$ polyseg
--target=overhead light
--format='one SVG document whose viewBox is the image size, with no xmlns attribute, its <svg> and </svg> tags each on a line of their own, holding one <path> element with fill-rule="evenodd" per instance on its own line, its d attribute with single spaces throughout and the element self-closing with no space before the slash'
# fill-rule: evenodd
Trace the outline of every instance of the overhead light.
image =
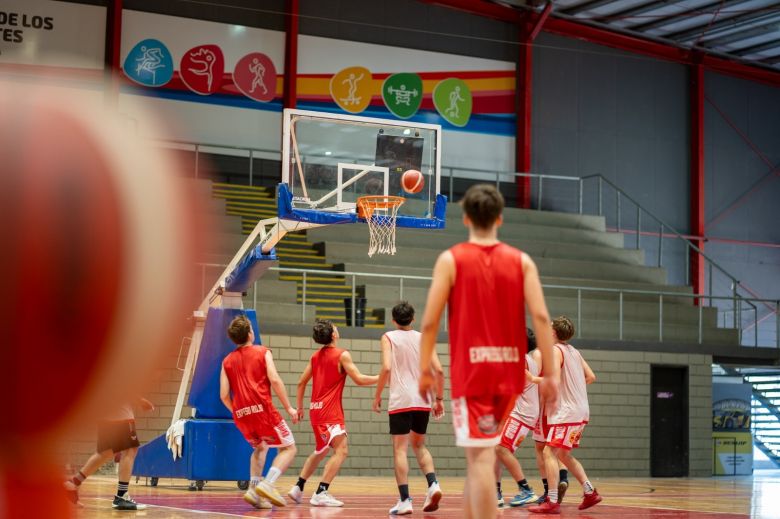
<svg viewBox="0 0 780 519">
<path fill-rule="evenodd" d="M 407 129 L 404 129 L 403 134 L 406 135 L 410 135 L 411 131 L 408 127 Z"/>
<path fill-rule="evenodd" d="M 234 34 L 239 34 L 245 32 L 246 28 L 245 26 L 237 25 L 233 25 L 231 28 L 231 29 Z"/>
<path fill-rule="evenodd" d="M 332 152 L 330 151 L 325 151 L 325 155 L 328 156 L 332 155 Z"/>
</svg>

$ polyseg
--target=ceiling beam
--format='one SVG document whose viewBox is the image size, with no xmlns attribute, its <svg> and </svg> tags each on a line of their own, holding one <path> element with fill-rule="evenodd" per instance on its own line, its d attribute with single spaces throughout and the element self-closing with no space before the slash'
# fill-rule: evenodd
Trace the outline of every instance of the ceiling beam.
<svg viewBox="0 0 780 519">
<path fill-rule="evenodd" d="M 676 2 L 669 0 L 657 0 L 641 4 L 625 9 L 611 13 L 607 15 L 597 17 L 598 20 L 605 23 L 621 20 L 652 11 L 667 6 L 672 5 Z"/>
<path fill-rule="evenodd" d="M 574 15 L 578 13 L 586 11 L 600 7 L 608 4 L 615 3 L 615 0 L 590 0 L 561 10 L 568 15 Z"/>
<path fill-rule="evenodd" d="M 760 63 L 772 66 L 779 64 L 780 64 L 780 53 L 779 55 L 766 58 L 759 60 Z"/>
<path fill-rule="evenodd" d="M 502 21 L 514 23 L 519 23 L 523 18 L 523 12 L 517 9 L 503 5 L 483 0 L 418 0 L 424 3 L 448 8 Z"/>
<path fill-rule="evenodd" d="M 731 51 L 728 53 L 739 56 L 743 56 L 747 55 L 754 54 L 764 51 L 774 49 L 780 47 L 780 38 L 768 41 Z"/>
<path fill-rule="evenodd" d="M 776 2 L 761 9 L 755 12 L 750 12 L 716 21 L 710 24 L 709 22 L 690 28 L 664 35 L 664 38 L 668 38 L 680 42 L 696 41 L 701 35 L 704 38 L 733 30 L 734 29 L 753 22 L 764 23 L 777 19 L 780 14 L 772 9 L 780 7 L 780 3 Z"/>
<path fill-rule="evenodd" d="M 736 5 L 744 3 L 751 0 L 726 0 L 724 1 L 718 0 L 711 3 L 677 13 L 664 16 L 658 19 L 630 26 L 631 30 L 645 31 L 665 26 L 685 20 L 695 16 L 712 15 L 719 9 L 722 11 Z"/>
<path fill-rule="evenodd" d="M 753 26 L 740 31 L 733 32 L 721 37 L 708 39 L 700 43 L 700 46 L 704 47 L 715 48 L 752 38 L 762 36 L 771 33 L 777 32 L 776 23 Z"/>
</svg>

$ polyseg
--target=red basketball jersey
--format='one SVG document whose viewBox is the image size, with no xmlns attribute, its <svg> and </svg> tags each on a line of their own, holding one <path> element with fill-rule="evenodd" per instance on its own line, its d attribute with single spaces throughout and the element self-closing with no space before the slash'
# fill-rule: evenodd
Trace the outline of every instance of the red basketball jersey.
<svg viewBox="0 0 780 519">
<path fill-rule="evenodd" d="M 342 404 L 343 389 L 346 381 L 346 372 L 340 371 L 340 356 L 345 350 L 334 347 L 323 347 L 313 354 L 311 358 L 313 384 L 310 407 L 310 419 L 312 424 L 339 424 L 344 423 L 344 414 Z"/>
<path fill-rule="evenodd" d="M 524 385 L 524 361 L 527 348 L 525 319 L 524 286 L 521 251 L 503 243 L 489 246 L 484 246 L 466 242 L 454 246 L 450 250 L 455 260 L 456 273 L 455 282 L 451 290 L 448 303 L 452 393 L 452 398 L 492 395 L 510 395 L 522 393 Z"/>
<path fill-rule="evenodd" d="M 273 406 L 270 382 L 267 375 L 267 366 L 265 356 L 268 348 L 261 346 L 242 346 L 230 353 L 223 361 L 223 366 L 230 384 L 234 420 L 239 420 L 250 415 L 261 413 L 267 413 L 271 419 L 271 423 L 276 423 L 282 418 Z"/>
</svg>

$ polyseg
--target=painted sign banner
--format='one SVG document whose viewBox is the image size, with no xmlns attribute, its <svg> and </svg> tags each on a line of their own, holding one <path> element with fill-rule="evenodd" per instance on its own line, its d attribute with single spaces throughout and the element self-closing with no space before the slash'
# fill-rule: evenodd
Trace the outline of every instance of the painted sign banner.
<svg viewBox="0 0 780 519">
<path fill-rule="evenodd" d="M 173 60 L 170 52 L 163 42 L 156 39 L 150 38 L 141 41 L 135 45 L 126 57 L 123 68 L 128 78 L 144 86 L 155 87 L 163 86 L 171 80 L 174 70 Z"/>
<path fill-rule="evenodd" d="M 418 74 L 410 73 L 397 73 L 386 78 L 382 86 L 382 97 L 385 105 L 392 114 L 401 119 L 407 119 L 415 115 L 421 104 L 423 97 L 423 83 L 421 78 Z"/>
<path fill-rule="evenodd" d="M 185 85 L 192 91 L 202 95 L 209 95 L 217 92 L 220 88 L 223 80 L 225 59 L 221 49 L 216 45 L 199 45 L 185 52 L 180 61 L 179 72 L 181 78 Z"/>
<path fill-rule="evenodd" d="M 752 388 L 750 384 L 713 383 L 713 422 L 713 475 L 752 475 L 753 455 L 752 433 L 750 429 Z"/>
<path fill-rule="evenodd" d="M 260 102 L 268 102 L 274 99 L 276 95 L 277 76 L 275 67 L 271 59 L 265 54 L 258 52 L 252 52 L 241 58 L 236 64 L 233 74 L 233 79 L 236 86 L 245 96 Z"/>
<path fill-rule="evenodd" d="M 435 107 L 441 116 L 448 122 L 456 126 L 461 127 L 466 126 L 470 118 L 472 110 L 472 96 L 469 87 L 463 80 L 456 78 L 449 78 L 438 83 L 433 92 L 433 99 Z"/>
<path fill-rule="evenodd" d="M 330 92 L 333 99 L 339 107 L 348 112 L 355 114 L 362 112 L 367 108 L 371 100 L 372 94 L 372 74 L 368 69 L 358 66 L 346 68 L 340 71 L 333 76 L 330 81 Z"/>
</svg>

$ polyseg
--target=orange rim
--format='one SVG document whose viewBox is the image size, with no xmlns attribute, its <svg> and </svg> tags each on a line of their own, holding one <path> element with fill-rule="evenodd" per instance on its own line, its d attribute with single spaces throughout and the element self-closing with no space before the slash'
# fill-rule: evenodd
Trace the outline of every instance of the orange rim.
<svg viewBox="0 0 780 519">
<path fill-rule="evenodd" d="M 388 209 L 402 205 L 405 201 L 405 197 L 395 196 L 372 195 L 358 198 L 357 203 L 358 217 L 363 218 L 370 218 L 375 209 Z"/>
</svg>

